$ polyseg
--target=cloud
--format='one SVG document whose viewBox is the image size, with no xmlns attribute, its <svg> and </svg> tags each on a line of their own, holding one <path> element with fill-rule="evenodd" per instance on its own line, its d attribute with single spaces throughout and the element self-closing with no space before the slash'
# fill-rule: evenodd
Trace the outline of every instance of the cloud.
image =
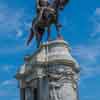
<svg viewBox="0 0 100 100">
<path fill-rule="evenodd" d="M 100 15 L 100 8 L 96 8 L 95 14 L 98 15 Z"/>
<path fill-rule="evenodd" d="M 95 46 L 91 46 L 81 45 L 82 46 L 77 46 L 76 50 L 73 51 L 73 55 L 74 55 L 76 59 L 77 57 L 80 67 L 80 75 L 79 84 L 83 84 L 85 85 L 80 87 L 85 88 L 86 87 L 85 84 L 86 86 L 85 80 L 89 79 L 93 77 L 98 77 L 96 76 L 100 77 L 100 62 L 97 60 L 100 59 L 100 48 L 99 48 Z"/>
<path fill-rule="evenodd" d="M 4 7 L 0 8 L 0 13 L 1 11 L 0 18 L 0 27 L 1 31 L 4 31 L 9 32 L 13 30 L 17 30 L 15 29 L 21 26 L 21 23 L 20 22 L 23 16 L 24 10 L 20 9 L 15 10 L 15 11 L 7 6 L 5 5 Z M 6 29 L 6 30 L 5 31 L 5 29 Z"/>
<path fill-rule="evenodd" d="M 17 38 L 22 36 L 23 34 L 22 29 L 24 31 L 28 31 L 28 28 L 30 27 L 27 27 L 31 20 L 31 17 L 28 16 L 30 15 L 26 10 L 25 12 L 25 8 L 13 8 L 9 7 L 6 3 L 0 3 L 0 36 L 2 37 L 11 38 L 9 39 L 14 38 L 15 38 L 16 35 L 17 37 Z"/>
<path fill-rule="evenodd" d="M 0 97 L 3 96 L 1 97 L 8 96 L 18 96 L 18 89 L 16 88 L 17 86 L 18 85 L 16 80 L 15 79 L 12 79 L 8 80 L 3 80 L 5 81 L 1 82 L 0 87 Z M 13 93 L 13 91 L 14 91 L 14 92 Z"/>
<path fill-rule="evenodd" d="M 0 90 L 0 98 L 4 97 L 2 98 L 5 99 L 5 100 L 10 97 L 11 98 L 15 98 L 13 99 L 9 99 L 12 100 L 18 100 L 19 99 L 18 90 L 13 91 L 9 91 L 7 89 L 3 90 Z M 18 99 L 15 99 L 16 98 Z"/>
<path fill-rule="evenodd" d="M 74 55 L 78 57 L 82 60 L 88 61 L 87 60 L 91 62 L 93 61 L 94 63 L 96 61 L 97 57 L 100 57 L 100 48 L 99 44 L 92 44 L 93 45 L 89 44 L 87 45 L 85 44 L 83 45 L 79 45 L 74 48 L 73 49 Z M 99 43 L 99 41 L 97 42 Z"/>
<path fill-rule="evenodd" d="M 19 45 L 21 46 L 18 45 L 16 46 L 17 45 L 13 46 L 5 47 L 0 48 L 0 55 L 9 55 L 23 52 L 26 50 L 28 49 L 24 46 Z"/>
<path fill-rule="evenodd" d="M 100 66 L 98 65 L 92 66 L 91 64 L 87 64 L 85 65 L 84 63 L 83 67 L 81 66 L 82 67 L 81 74 L 81 81 L 84 81 L 86 79 L 90 79 L 88 78 L 100 76 Z"/>
<path fill-rule="evenodd" d="M 91 33 L 91 37 L 94 37 L 92 38 L 100 36 L 100 8 L 96 8 L 93 15 L 92 14 L 91 21 L 93 25 L 93 32 Z"/>
<path fill-rule="evenodd" d="M 9 93 L 6 91 L 0 91 L 0 97 L 9 96 Z"/>
<path fill-rule="evenodd" d="M 6 64 L 2 65 L 0 66 L 2 66 L 1 71 L 3 71 L 5 73 L 9 73 L 9 74 L 15 71 L 16 67 L 15 69 L 15 65 L 10 65 L 8 64 L 4 65 Z"/>
<path fill-rule="evenodd" d="M 1 83 L 1 87 L 8 86 L 16 86 L 17 85 L 17 81 L 14 79 L 10 80 L 6 80 Z"/>
<path fill-rule="evenodd" d="M 17 37 L 22 37 L 23 33 L 22 30 L 18 29 L 20 30 L 17 30 Z"/>
<path fill-rule="evenodd" d="M 31 26 L 30 22 L 31 24 L 31 13 L 27 12 L 27 9 L 25 8 L 19 8 L 17 7 L 13 8 L 6 3 L 4 3 L 0 2 L 0 55 L 7 55 L 18 53 L 26 50 L 27 48 L 25 44 L 26 38 L 27 33 L 28 35 L 29 29 L 29 27 Z"/>
<path fill-rule="evenodd" d="M 79 81 L 84 83 L 84 79 L 88 79 L 92 77 L 99 76 L 100 76 L 100 61 L 99 63 L 100 55 L 100 49 L 99 42 L 100 44 L 100 39 L 95 40 L 97 39 L 92 40 L 94 39 L 90 39 L 87 44 L 81 44 L 77 45 L 74 47 L 73 47 L 72 51 L 73 55 L 77 58 L 79 63 L 80 63 L 81 70 L 80 75 L 81 77 L 80 78 L 81 80 Z"/>
</svg>

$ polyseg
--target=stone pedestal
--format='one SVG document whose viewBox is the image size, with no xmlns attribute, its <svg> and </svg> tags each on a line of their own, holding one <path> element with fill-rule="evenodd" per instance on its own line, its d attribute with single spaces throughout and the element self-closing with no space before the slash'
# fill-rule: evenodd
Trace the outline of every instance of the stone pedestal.
<svg viewBox="0 0 100 100">
<path fill-rule="evenodd" d="M 79 73 L 79 66 L 75 59 L 71 56 L 70 51 L 70 49 L 68 43 L 63 40 L 56 40 L 44 44 L 32 55 L 28 57 L 25 57 L 25 63 L 19 70 L 16 75 L 16 77 L 20 84 L 20 88 L 25 88 L 20 90 L 23 91 L 25 92 L 25 95 L 21 95 L 21 100 L 78 100 L 78 95 L 77 90 L 78 92 L 77 84 Z M 23 94 L 22 92 L 21 94 Z M 26 97 L 23 97 L 24 96 Z"/>
</svg>

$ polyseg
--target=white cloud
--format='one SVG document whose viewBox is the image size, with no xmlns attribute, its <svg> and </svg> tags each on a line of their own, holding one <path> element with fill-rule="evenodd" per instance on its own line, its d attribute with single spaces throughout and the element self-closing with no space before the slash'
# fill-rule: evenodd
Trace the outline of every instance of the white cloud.
<svg viewBox="0 0 100 100">
<path fill-rule="evenodd" d="M 84 79 L 88 79 L 92 77 L 98 76 L 99 75 L 100 77 L 100 66 L 94 66 L 94 67 L 90 64 L 91 65 L 86 65 L 85 67 L 85 63 L 82 68 L 81 74 L 81 78 Z"/>
<path fill-rule="evenodd" d="M 24 46 L 19 45 L 21 46 L 16 45 L 18 46 L 15 45 L 15 46 L 4 47 L 0 48 L 0 55 L 9 55 L 13 54 L 20 53 L 23 51 L 23 52 L 27 50 L 28 49 Z"/>
<path fill-rule="evenodd" d="M 93 61 L 94 63 L 99 55 L 100 58 L 100 49 L 99 44 L 91 44 L 93 45 L 89 44 L 91 45 L 87 44 L 89 45 L 79 45 L 74 48 L 73 49 L 74 55 L 78 57 L 82 60 L 88 61 L 87 60 L 91 62 Z M 99 41 L 98 40 L 98 42 L 99 42 Z"/>
<path fill-rule="evenodd" d="M 28 34 L 30 25 L 31 25 L 30 22 L 31 24 L 30 19 L 31 21 L 30 15 L 26 10 L 25 12 L 25 8 L 12 8 L 5 3 L 0 3 L 0 44 L 1 42 L 0 49 L 0 55 L 11 54 L 18 52 L 20 52 L 26 50 L 27 48 L 25 44 L 26 38 L 26 34 Z"/>
<path fill-rule="evenodd" d="M 29 12 L 25 11 L 25 8 L 15 8 L 17 9 L 8 7 L 8 5 L 4 3 L 3 5 L 1 2 L 0 7 L 0 36 L 2 37 L 6 36 L 4 37 L 8 38 L 6 37 L 11 38 L 15 38 L 15 36 L 18 36 L 17 38 L 22 36 L 23 32 L 22 31 L 23 28 L 23 31 L 28 31 L 29 30 L 28 23 L 30 23 L 28 19 L 32 19 L 29 17 L 29 14 L 26 14 Z M 16 35 L 16 31 L 18 34 Z M 26 26 L 27 24 L 27 28 Z"/>
<path fill-rule="evenodd" d="M 4 64 L 0 65 L 2 66 L 1 69 L 1 71 L 7 74 L 10 74 L 16 70 L 16 69 L 15 65 L 7 64 L 2 65 Z"/>
<path fill-rule="evenodd" d="M 98 23 L 96 28 L 96 32 L 100 32 L 100 23 Z"/>
<path fill-rule="evenodd" d="M 96 8 L 95 14 L 98 15 L 100 15 L 100 8 Z"/>
<path fill-rule="evenodd" d="M 93 25 L 93 29 L 90 29 L 94 31 L 91 33 L 91 37 L 95 37 L 100 36 L 100 8 L 96 8 L 96 10 L 95 10 L 93 15 L 92 16 L 91 21 Z"/>
<path fill-rule="evenodd" d="M 15 90 L 14 92 L 10 90 L 8 91 L 7 89 L 3 90 L 5 89 L 1 90 L 0 91 L 0 99 L 1 97 L 5 98 L 5 97 L 18 98 L 19 97 L 18 92 L 18 90 Z M 14 99 L 17 100 L 19 99 Z M 12 100 L 14 100 L 13 98 Z M 11 100 L 11 99 L 10 98 L 10 100 Z"/>
<path fill-rule="evenodd" d="M 94 76 L 95 77 L 96 76 L 100 76 L 100 62 L 98 61 L 100 58 L 100 49 L 99 42 L 100 44 L 100 39 L 94 40 L 90 39 L 92 40 L 89 40 L 87 44 L 81 44 L 76 46 L 72 49 L 73 51 L 73 55 L 77 58 L 78 58 L 79 63 L 80 61 L 81 73 L 80 71 L 81 76 L 81 80 L 79 81 L 82 81 L 84 84 L 84 79 L 87 79 Z"/>
<path fill-rule="evenodd" d="M 0 91 L 0 97 L 9 96 L 9 93 L 6 91 Z"/>
<path fill-rule="evenodd" d="M 9 31 L 7 32 L 14 30 L 19 27 L 21 26 L 20 20 L 21 20 L 23 16 L 23 12 L 25 12 L 21 9 L 19 9 L 14 11 L 13 9 L 7 7 L 5 8 L 0 9 L 0 13 L 1 11 L 0 16 L 0 28 L 2 31 Z M 6 29 L 7 30 L 5 30 L 5 29 Z"/>
<path fill-rule="evenodd" d="M 23 34 L 22 30 L 18 29 L 20 30 L 17 30 L 17 37 L 22 37 L 23 35 Z"/>
<path fill-rule="evenodd" d="M 8 72 L 10 72 L 12 68 L 12 66 L 10 65 L 3 65 L 2 67 L 3 71 Z"/>
<path fill-rule="evenodd" d="M 17 81 L 14 79 L 10 80 L 6 80 L 1 83 L 1 87 L 4 86 L 11 86 L 15 85 L 16 86 L 17 85 Z"/>
</svg>

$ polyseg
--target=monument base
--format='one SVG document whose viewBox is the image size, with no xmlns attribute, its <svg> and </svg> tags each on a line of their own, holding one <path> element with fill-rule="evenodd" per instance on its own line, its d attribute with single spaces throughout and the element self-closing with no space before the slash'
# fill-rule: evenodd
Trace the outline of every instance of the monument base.
<svg viewBox="0 0 100 100">
<path fill-rule="evenodd" d="M 17 80 L 19 81 L 19 85 L 21 89 L 22 94 L 21 97 L 26 99 L 20 99 L 23 100 L 78 100 L 77 86 L 77 82 L 79 74 L 79 68 L 78 64 L 75 59 L 71 56 L 70 51 L 70 49 L 68 43 L 63 40 L 54 40 L 56 41 L 51 41 L 41 45 L 39 49 L 25 60 L 25 64 L 20 68 L 16 75 Z"/>
</svg>

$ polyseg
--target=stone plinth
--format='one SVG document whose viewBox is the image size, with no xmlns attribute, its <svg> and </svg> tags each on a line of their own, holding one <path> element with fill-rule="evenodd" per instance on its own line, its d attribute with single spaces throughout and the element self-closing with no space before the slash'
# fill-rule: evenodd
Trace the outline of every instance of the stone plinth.
<svg viewBox="0 0 100 100">
<path fill-rule="evenodd" d="M 77 82 L 79 74 L 79 66 L 75 59 L 71 56 L 70 51 L 70 49 L 68 43 L 63 40 L 56 40 L 44 44 L 40 46 L 40 48 L 32 55 L 28 57 L 25 57 L 25 63 L 19 70 L 16 75 L 17 80 L 19 80 L 19 83 L 21 91 L 21 100 L 78 100 L 78 96 L 77 91 L 78 90 L 77 86 Z M 23 91 L 25 92 L 22 92 Z"/>
</svg>

